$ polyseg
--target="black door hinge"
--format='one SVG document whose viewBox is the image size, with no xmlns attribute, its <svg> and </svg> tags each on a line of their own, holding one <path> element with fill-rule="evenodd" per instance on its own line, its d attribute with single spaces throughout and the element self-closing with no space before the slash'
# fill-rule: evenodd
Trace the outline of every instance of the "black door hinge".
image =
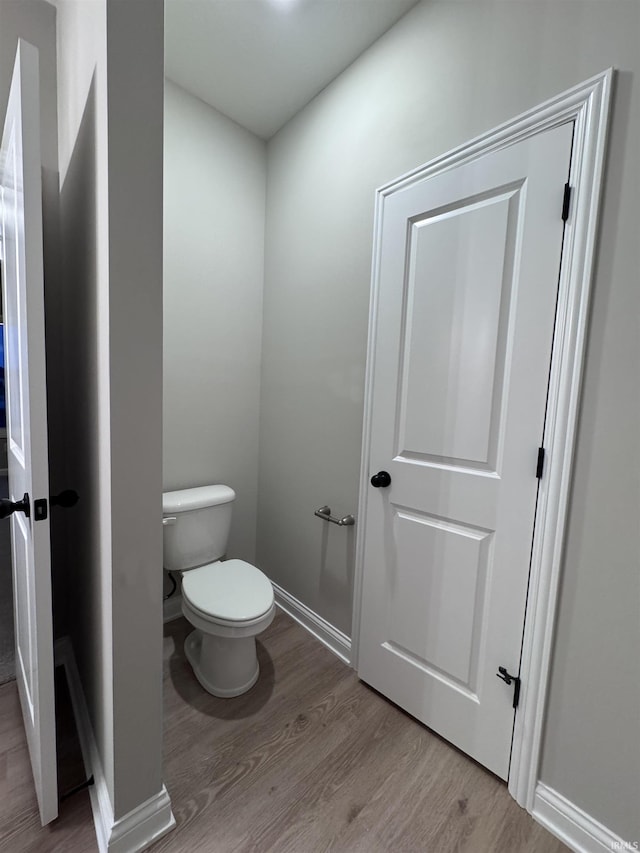
<svg viewBox="0 0 640 853">
<path fill-rule="evenodd" d="M 571 194 L 571 185 L 567 182 L 564 187 L 564 191 L 562 211 L 562 220 L 566 222 L 568 219 L 570 206 Z"/>
<path fill-rule="evenodd" d="M 536 478 L 540 480 L 543 474 L 545 455 L 545 451 L 543 447 L 540 447 L 538 450 L 537 462 L 536 471 Z"/>
<path fill-rule="evenodd" d="M 521 681 L 520 677 L 511 675 L 505 667 L 500 666 L 498 673 L 495 674 L 508 685 L 514 684 L 513 706 L 514 710 L 518 707 L 521 687 Z"/>
</svg>

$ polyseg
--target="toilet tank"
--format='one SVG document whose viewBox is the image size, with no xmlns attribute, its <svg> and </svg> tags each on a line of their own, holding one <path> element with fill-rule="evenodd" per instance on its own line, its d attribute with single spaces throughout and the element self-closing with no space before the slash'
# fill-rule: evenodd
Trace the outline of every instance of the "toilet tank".
<svg viewBox="0 0 640 853">
<path fill-rule="evenodd" d="M 178 571 L 197 567 L 220 559 L 226 552 L 235 492 L 227 485 L 212 485 L 163 493 L 163 542 L 164 548 L 163 563 L 165 570 Z"/>
</svg>

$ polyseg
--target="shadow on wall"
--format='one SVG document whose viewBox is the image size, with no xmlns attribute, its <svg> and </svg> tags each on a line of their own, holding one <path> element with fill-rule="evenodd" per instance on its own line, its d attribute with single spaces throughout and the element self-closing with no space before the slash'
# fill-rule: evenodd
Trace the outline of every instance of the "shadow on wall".
<svg viewBox="0 0 640 853">
<path fill-rule="evenodd" d="M 96 141 L 95 76 L 94 72 L 73 151 L 60 193 L 60 233 L 63 250 L 61 260 L 65 363 L 73 366 L 73 374 L 66 377 L 63 405 L 66 418 L 67 473 L 69 482 L 82 498 L 76 508 L 65 515 L 69 548 L 68 559 L 63 571 L 54 572 L 54 614 L 56 635 L 69 634 L 72 638 L 85 688 L 90 693 L 99 688 L 90 682 L 100 674 L 89 639 L 101 635 L 100 624 L 102 620 L 101 585 L 92 575 L 100 571 L 100 473 L 97 467 L 100 418 L 107 414 L 99 409 L 100 377 L 98 373 L 98 353 L 100 345 L 99 288 L 101 283 L 96 233 Z"/>
<path fill-rule="evenodd" d="M 355 560 L 356 526 L 340 527 L 323 521 L 320 536 L 319 563 L 319 597 L 321 602 L 326 602 L 328 612 L 333 612 L 336 624 L 348 626 L 347 633 L 351 633 L 350 627 L 352 615 L 351 611 Z"/>
</svg>

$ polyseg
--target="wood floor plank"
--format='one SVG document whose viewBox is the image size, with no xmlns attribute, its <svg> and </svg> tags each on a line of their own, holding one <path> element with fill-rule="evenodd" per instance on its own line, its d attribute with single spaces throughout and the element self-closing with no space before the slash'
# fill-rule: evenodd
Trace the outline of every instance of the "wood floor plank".
<svg viewBox="0 0 640 853">
<path fill-rule="evenodd" d="M 197 682 L 182 650 L 190 626 L 182 619 L 166 625 L 164 643 L 165 779 L 178 827 L 150 848 L 153 853 L 442 853 L 566 853 L 567 848 L 540 827 L 509 796 L 505 784 L 358 680 L 357 675 L 286 615 L 279 613 L 258 644 L 262 675 L 252 691 L 227 701 L 208 695 Z M 15 853 L 94 853 L 97 849 L 88 794 L 84 790 L 62 803 L 60 818 L 47 828 L 40 827 L 15 682 L 0 686 L 0 850 Z M 81 782 L 83 770 L 74 743 L 64 738 L 59 745 L 62 789 Z M 63 729 L 69 720 L 68 703 L 58 713 Z"/>
<path fill-rule="evenodd" d="M 178 828 L 151 848 L 154 853 L 288 853 L 390 853 L 566 853 L 566 847 L 541 828 L 510 797 L 503 783 L 358 680 L 355 674 L 285 614 L 280 613 L 260 640 L 261 679 L 252 691 L 234 700 L 215 699 L 202 691 L 185 660 L 181 647 L 189 627 L 182 619 L 165 626 L 165 776 Z"/>
<path fill-rule="evenodd" d="M 357 715 L 363 712 L 357 707 L 361 699 L 352 696 L 347 684 L 351 678 L 351 672 L 332 656 L 321 654 L 331 671 L 329 679 L 316 677 L 307 690 L 291 689 L 288 707 L 280 702 L 272 708 L 261 709 L 249 725 L 245 722 L 239 729 L 235 721 L 225 721 L 218 735 L 212 726 L 205 732 L 198 721 L 198 741 L 187 762 L 198 777 L 197 789 L 202 809 L 208 811 L 215 807 L 218 843 L 234 843 L 233 837 L 266 816 L 280 797 L 290 800 L 289 786 L 307 770 L 311 761 L 317 761 L 336 744 L 349 735 Z M 313 643 L 310 650 L 317 652 L 319 644 Z M 265 810 L 265 797 L 269 798 L 269 810 Z M 240 825 L 236 817 L 241 813 L 244 821 Z M 193 817 L 192 802 L 186 810 Z M 168 779 L 171 771 L 167 763 L 166 774 Z"/>
<path fill-rule="evenodd" d="M 3 769 L 0 775 L 0 850 L 10 853 L 97 853 L 97 846 L 88 794 L 85 790 L 62 802 L 58 819 L 46 827 L 41 826 L 15 680 L 0 686 L 0 761 Z M 62 707 L 59 706 L 60 672 L 56 670 L 56 707 L 57 725 L 57 736 L 60 774 L 59 787 L 64 791 L 67 779 L 77 782 L 78 763 L 76 755 L 75 732 L 66 725 L 72 720 L 65 687 Z"/>
<path fill-rule="evenodd" d="M 366 727 L 350 734 L 325 760 L 305 776 L 298 788 L 298 796 L 288 803 L 286 809 L 272 816 L 270 823 L 260 835 L 253 834 L 243 849 L 278 850 L 319 850 L 329 841 L 338 828 L 347 825 L 382 784 L 388 771 L 387 754 L 393 745 L 402 740 L 402 729 L 397 716 L 384 709 L 377 709 L 375 716 L 370 718 Z"/>
</svg>

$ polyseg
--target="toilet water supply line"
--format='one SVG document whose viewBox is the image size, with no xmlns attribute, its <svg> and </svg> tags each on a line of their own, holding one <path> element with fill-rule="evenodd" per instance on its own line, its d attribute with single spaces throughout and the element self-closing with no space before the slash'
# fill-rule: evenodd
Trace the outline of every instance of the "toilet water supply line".
<svg viewBox="0 0 640 853">
<path fill-rule="evenodd" d="M 168 594 L 163 597 L 163 601 L 165 601 L 172 597 L 175 593 L 177 588 L 177 583 L 173 574 L 171 571 L 167 570 L 167 573 L 172 584 L 172 588 Z"/>
<path fill-rule="evenodd" d="M 172 572 L 168 570 L 167 572 L 172 583 L 172 588 L 168 594 L 164 596 L 163 601 L 165 601 L 172 597 L 175 593 L 177 588 L 177 583 L 174 576 Z M 162 523 L 163 527 L 172 525 L 176 524 L 177 520 L 176 516 L 170 516 L 163 518 Z"/>
</svg>

